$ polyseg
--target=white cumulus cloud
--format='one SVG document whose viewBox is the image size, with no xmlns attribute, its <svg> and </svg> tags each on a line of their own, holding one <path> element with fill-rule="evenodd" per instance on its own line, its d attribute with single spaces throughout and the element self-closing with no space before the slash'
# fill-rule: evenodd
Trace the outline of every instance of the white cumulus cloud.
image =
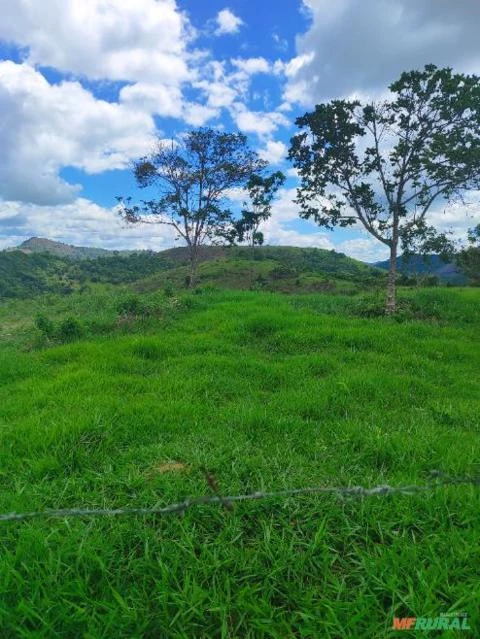
<svg viewBox="0 0 480 639">
<path fill-rule="evenodd" d="M 257 57 L 255 58 L 237 58 L 232 60 L 232 64 L 240 70 L 244 72 L 248 75 L 251 75 L 261 73 L 270 73 L 270 65 L 268 61 L 263 57 Z"/>
<path fill-rule="evenodd" d="M 118 217 L 115 207 L 109 208 L 102 207 L 84 198 L 78 198 L 72 202 L 64 205 L 41 206 L 16 202 L 3 202 L 0 206 L 0 247 L 14 246 L 33 236 L 39 236 L 76 245 L 108 248 L 113 249 L 143 249 L 162 250 L 173 246 L 175 242 L 175 235 L 169 226 L 145 224 L 125 226 Z"/>
<path fill-rule="evenodd" d="M 215 32 L 216 35 L 221 35 L 237 33 L 244 22 L 229 9 L 225 8 L 218 13 L 216 17 L 217 28 Z"/>
<path fill-rule="evenodd" d="M 280 163 L 285 160 L 288 150 L 286 145 L 282 141 L 268 140 L 264 148 L 259 150 L 259 154 L 261 158 L 272 164 L 276 164 Z"/>
<path fill-rule="evenodd" d="M 27 58 L 31 64 L 54 67 L 59 70 L 95 79 L 124 80 L 128 81 L 151 80 L 161 76 L 163 83 L 173 84 L 188 77 L 185 46 L 194 33 L 185 15 L 178 10 L 175 0 L 52 0 L 43 3 L 36 0 L 24 0 L 13 3 L 9 0 L 0 0 L 0 38 L 28 48 Z"/>
<path fill-rule="evenodd" d="M 0 146 L 2 153 L 0 164 L 0 197 L 6 200 L 16 200 L 41 204 L 52 204 L 68 202 L 76 197 L 80 187 L 67 183 L 58 176 L 61 167 L 70 166 L 82 169 L 89 173 L 97 173 L 110 169 L 125 168 L 130 160 L 140 156 L 150 147 L 155 127 L 152 118 L 147 114 L 125 105 L 98 100 L 77 82 L 66 82 L 51 86 L 42 75 L 27 64 L 19 64 L 4 60 L 0 65 Z"/>
<path fill-rule="evenodd" d="M 245 104 L 239 102 L 233 104 L 231 110 L 231 114 L 239 129 L 247 133 L 255 133 L 260 136 L 267 136 L 275 132 L 281 126 L 289 126 L 289 120 L 281 113 L 274 111 L 270 112 L 260 111 L 252 111 L 245 106 Z"/>
<path fill-rule="evenodd" d="M 362 261 L 372 263 L 383 260 L 388 258 L 389 254 L 389 249 L 383 244 L 374 238 L 368 237 L 363 238 L 356 238 L 343 241 L 337 244 L 336 249 L 338 251 L 344 253 L 350 257 Z"/>
<path fill-rule="evenodd" d="M 451 66 L 461 71 L 478 73 L 480 65 L 480 49 L 478 45 L 478 25 L 480 21 L 480 2 L 453 2 L 447 0 L 371 0 L 364 2 L 353 0 L 303 0 L 311 22 L 308 30 L 297 37 L 297 56 L 288 66 L 289 81 L 285 99 L 308 105 L 328 99 L 359 93 L 377 96 L 406 69 L 421 68 L 430 62 L 440 66 Z"/>
</svg>

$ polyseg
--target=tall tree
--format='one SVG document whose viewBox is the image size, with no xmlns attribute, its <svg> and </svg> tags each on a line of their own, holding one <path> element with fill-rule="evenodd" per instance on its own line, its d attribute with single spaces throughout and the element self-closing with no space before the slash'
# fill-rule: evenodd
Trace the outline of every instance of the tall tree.
<svg viewBox="0 0 480 639">
<path fill-rule="evenodd" d="M 142 200 L 140 204 L 132 204 L 131 198 L 119 198 L 120 214 L 128 223 L 157 223 L 173 227 L 178 237 L 184 240 L 188 248 L 190 266 L 189 287 L 195 286 L 200 246 L 205 244 L 220 242 L 230 235 L 234 224 L 233 212 L 228 208 L 228 190 L 235 188 L 244 188 L 253 174 L 261 174 L 267 163 L 260 159 L 255 151 L 249 147 L 246 136 L 240 133 L 226 133 L 207 128 L 189 131 L 179 142 L 169 144 L 159 140 L 154 151 L 134 164 L 134 175 L 139 188 L 154 187 L 159 195 L 156 199 Z"/>
<path fill-rule="evenodd" d="M 405 72 L 390 87 L 390 99 L 380 102 L 363 104 L 359 101 L 336 100 L 316 106 L 314 111 L 297 119 L 296 123 L 303 131 L 292 138 L 289 156 L 298 170 L 301 181 L 296 201 L 300 205 L 302 217 L 314 219 L 319 225 L 329 228 L 359 225 L 388 247 L 390 254 L 386 309 L 389 314 L 396 311 L 396 263 L 399 250 L 424 252 L 436 250 L 445 252 L 449 243 L 447 237 L 429 223 L 427 213 L 435 202 L 447 203 L 462 196 L 467 190 L 480 188 L 480 82 L 478 77 L 454 73 L 450 68 L 440 69 L 428 64 L 424 69 Z"/>
<path fill-rule="evenodd" d="M 252 254 L 254 255 L 255 246 L 263 244 L 264 238 L 263 233 L 259 230 L 262 223 L 266 221 L 271 215 L 272 202 L 278 189 L 284 184 L 285 180 L 284 174 L 278 171 L 266 176 L 255 174 L 250 177 L 245 187 L 248 193 L 249 201 L 244 203 L 241 216 L 237 221 L 235 225 L 236 235 L 239 242 L 247 242 L 252 249 Z"/>
</svg>

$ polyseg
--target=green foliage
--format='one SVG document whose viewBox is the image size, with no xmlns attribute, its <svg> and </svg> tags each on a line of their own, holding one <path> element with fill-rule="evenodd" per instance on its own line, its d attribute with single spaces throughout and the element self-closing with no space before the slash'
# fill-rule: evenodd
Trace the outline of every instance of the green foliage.
<svg viewBox="0 0 480 639">
<path fill-rule="evenodd" d="M 108 257 L 100 257 L 95 259 L 73 260 L 45 253 L 26 254 L 20 251 L 2 251 L 0 255 L 0 298 L 25 298 L 47 292 L 69 294 L 81 289 L 85 290 L 87 283 L 119 284 L 132 282 L 157 272 L 166 270 L 175 265 L 162 253 L 155 253 L 146 251 L 125 256 L 112 254 Z"/>
<path fill-rule="evenodd" d="M 457 256 L 458 264 L 467 276 L 471 284 L 476 285 L 480 285 L 480 247 L 476 247 L 472 246 L 465 249 Z"/>
<path fill-rule="evenodd" d="M 132 204 L 132 199 L 119 197 L 120 214 L 125 221 L 134 224 L 147 220 L 172 227 L 188 248 L 190 263 L 187 286 L 194 287 L 199 247 L 212 242 L 233 240 L 235 233 L 233 213 L 225 205 L 229 189 L 242 188 L 250 184 L 251 180 L 265 169 L 267 163 L 259 158 L 257 153 L 250 148 L 246 136 L 240 133 L 227 133 L 209 128 L 200 128 L 188 132 L 175 144 L 167 144 L 159 138 L 156 149 L 149 155 L 137 161 L 134 166 L 134 175 L 139 188 L 156 188 L 159 197 L 137 204 Z"/>
<path fill-rule="evenodd" d="M 56 290 L 60 290 L 60 274 L 62 261 L 45 255 L 27 255 L 18 251 L 14 252 L 0 252 L 0 298 L 11 298 L 23 296 L 28 296 L 44 292 L 52 288 L 52 280 L 55 281 Z"/>
<path fill-rule="evenodd" d="M 49 341 L 55 340 L 60 343 L 63 343 L 73 341 L 83 336 L 85 332 L 83 325 L 78 319 L 70 316 L 64 319 L 57 324 L 44 315 L 38 315 L 35 321 L 35 326 L 40 332 L 43 338 Z"/>
<path fill-rule="evenodd" d="M 135 281 L 156 272 L 167 270 L 175 266 L 168 257 L 167 252 L 155 253 L 151 251 L 143 251 L 125 256 L 119 255 L 111 255 L 108 257 L 102 257 L 94 259 L 84 260 L 75 265 L 75 272 L 80 280 L 85 279 L 102 283 L 117 284 L 127 283 Z"/>
<path fill-rule="evenodd" d="M 166 282 L 165 286 L 164 287 L 164 295 L 167 297 L 172 297 L 174 293 L 174 291 L 173 284 L 170 282 Z"/>
<path fill-rule="evenodd" d="M 188 303 L 174 296 L 168 298 L 157 293 L 146 295 L 120 294 L 115 289 L 101 293 L 75 294 L 68 298 L 53 295 L 33 301 L 28 304 L 19 300 L 0 309 L 0 345 L 3 337 L 9 342 L 14 342 L 26 350 L 48 347 L 77 340 L 81 337 L 110 336 L 128 333 L 139 334 L 153 325 L 157 327 L 169 323 L 174 316 L 186 309 Z M 10 314 L 13 312 L 15 332 L 8 326 Z M 31 316 L 32 311 L 36 317 L 32 326 Z M 5 327 L 5 335 L 1 329 Z"/>
<path fill-rule="evenodd" d="M 438 276 L 434 275 L 427 275 L 422 278 L 421 284 L 427 287 L 438 286 L 440 283 Z"/>
<path fill-rule="evenodd" d="M 480 285 L 480 224 L 470 230 L 468 236 L 469 242 L 469 246 L 464 248 L 456 255 L 456 261 L 459 266 L 467 276 L 470 282 L 475 285 Z"/>
<path fill-rule="evenodd" d="M 234 233 L 231 238 L 239 242 L 247 242 L 253 248 L 257 245 L 262 245 L 264 240 L 264 235 L 259 230 L 260 225 L 268 219 L 271 215 L 271 210 L 272 202 L 278 189 L 284 184 L 286 177 L 278 171 L 268 176 L 263 176 L 255 174 L 250 177 L 246 185 L 246 189 L 249 195 L 249 203 L 245 202 L 242 211 L 241 217 L 234 223 Z"/>
<path fill-rule="evenodd" d="M 281 265 L 275 267 L 269 272 L 270 277 L 274 280 L 290 278 L 296 276 L 296 271 L 293 269 L 281 264 Z"/>
<path fill-rule="evenodd" d="M 136 295 L 130 295 L 118 301 L 116 308 L 118 313 L 122 315 L 128 315 L 137 316 L 144 315 L 147 309 L 144 302 Z"/>
<path fill-rule="evenodd" d="M 297 119 L 297 125 L 303 130 L 293 138 L 289 154 L 299 172 L 301 182 L 297 196 L 303 218 L 314 220 L 325 228 L 346 227 L 359 223 L 374 237 L 389 247 L 393 264 L 399 249 L 423 253 L 450 253 L 453 248 L 448 238 L 427 223 L 427 214 L 433 203 L 440 200 L 449 201 L 467 190 L 480 188 L 480 81 L 479 77 L 453 73 L 451 69 L 440 69 L 428 64 L 423 70 L 404 72 L 390 87 L 391 99 L 380 103 L 362 104 L 358 101 L 333 100 L 316 106 L 314 111 Z M 393 269 L 389 276 L 387 308 L 390 312 L 395 310 L 395 279 Z"/>
<path fill-rule="evenodd" d="M 80 338 L 84 333 L 84 329 L 80 321 L 76 318 L 70 316 L 61 321 L 58 327 L 57 333 L 58 339 L 62 342 L 67 342 L 75 340 Z"/>
<path fill-rule="evenodd" d="M 397 311 L 393 317 L 396 322 L 402 322 L 414 320 L 426 320 L 439 319 L 438 314 L 431 312 L 427 313 L 423 307 L 417 304 L 414 300 L 406 298 L 400 298 L 397 303 Z M 379 295 L 374 296 L 367 295 L 360 298 L 352 309 L 353 315 L 361 317 L 374 318 L 387 316 L 384 301 Z"/>
<path fill-rule="evenodd" d="M 44 315 L 38 315 L 35 321 L 35 326 L 41 333 L 44 337 L 48 339 L 52 339 L 55 335 L 55 326 L 53 322 L 49 318 Z"/>
<path fill-rule="evenodd" d="M 405 254 L 397 258 L 397 263 L 398 283 L 402 285 L 424 285 L 426 276 L 434 276 L 438 278 L 439 283 L 466 284 L 467 280 L 464 273 L 460 270 L 453 260 L 445 260 L 439 255 L 430 254 L 422 255 Z M 381 262 L 378 262 L 374 265 L 387 271 L 389 267 L 389 259 Z"/>
<path fill-rule="evenodd" d="M 201 262 L 198 269 L 197 278 L 200 286 L 215 286 L 221 288 L 236 288 L 249 289 L 258 282 L 269 290 L 308 292 L 325 289 L 328 280 L 328 290 L 344 292 L 348 289 L 353 292 L 361 288 L 375 286 L 382 286 L 385 280 L 385 275 L 382 271 L 333 251 L 287 247 L 263 246 L 255 248 L 255 259 L 248 247 L 205 247 L 201 254 Z M 137 284 L 136 288 L 140 291 L 153 290 L 164 287 L 166 281 L 170 282 L 176 289 L 184 288 L 183 280 L 188 266 L 183 265 L 166 272 L 160 273 Z"/>
</svg>

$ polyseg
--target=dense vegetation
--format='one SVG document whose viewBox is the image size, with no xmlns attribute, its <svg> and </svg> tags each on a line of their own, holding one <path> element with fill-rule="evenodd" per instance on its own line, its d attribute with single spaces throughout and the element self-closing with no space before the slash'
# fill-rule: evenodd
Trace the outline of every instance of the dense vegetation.
<svg viewBox="0 0 480 639">
<path fill-rule="evenodd" d="M 456 261 L 459 268 L 463 270 L 469 283 L 476 285 L 480 285 L 480 223 L 474 228 L 469 230 L 468 235 L 468 245 L 463 247 L 463 248 L 457 255 Z"/>
<path fill-rule="evenodd" d="M 360 287 L 383 281 L 382 272 L 339 253 L 318 249 L 299 249 L 291 247 L 257 247 L 253 261 L 251 251 L 246 247 L 204 247 L 199 256 L 200 263 L 199 284 L 219 284 L 240 288 L 264 288 L 276 290 L 336 290 L 356 290 Z M 0 252 L 0 297 L 28 297 L 37 293 L 48 292 L 68 294 L 94 283 L 119 284 L 153 278 L 153 283 L 144 285 L 154 288 L 167 285 L 184 286 L 188 273 L 189 258 L 186 249 L 178 248 L 157 253 L 146 251 L 125 255 L 111 254 L 93 259 L 74 260 L 49 253 L 38 253 L 26 254 L 21 251 Z"/>
<path fill-rule="evenodd" d="M 434 469 L 455 476 L 478 472 L 480 399 L 476 380 L 480 363 L 478 289 L 435 288 L 402 291 L 397 318 L 376 317 L 383 309 L 382 295 L 288 295 L 258 291 L 218 291 L 202 289 L 189 296 L 161 290 L 136 294 L 132 288 L 93 284 L 88 292 L 5 301 L 0 308 L 0 454 L 0 512 L 63 507 L 155 506 L 211 492 L 202 469 L 207 467 L 225 494 L 316 485 L 363 485 L 423 483 Z M 192 509 L 183 516 L 28 521 L 0 524 L 2 555 L 0 614 L 2 637 L 226 637 L 396 637 L 390 630 L 393 616 L 432 616 L 449 611 L 467 611 L 471 628 L 478 627 L 480 524 L 477 487 L 452 486 L 422 495 L 341 499 L 322 495 L 236 504 L 232 513 L 215 506 Z"/>
<path fill-rule="evenodd" d="M 467 278 L 458 265 L 441 258 L 441 256 L 432 254 L 426 255 L 411 255 L 405 257 L 401 256 L 397 258 L 397 272 L 405 276 L 421 280 L 429 277 L 436 278 L 439 283 L 466 284 Z M 390 263 L 386 260 L 381 262 L 378 262 L 374 265 L 387 271 Z"/>
<path fill-rule="evenodd" d="M 72 259 L 84 259 L 102 257 L 107 257 L 114 252 L 107 249 L 92 247 L 81 247 L 68 244 L 61 242 L 39 237 L 32 237 L 19 244 L 18 249 L 27 253 L 43 253 L 47 252 L 55 255 L 58 257 L 66 257 Z M 128 255 L 133 251 L 115 251 L 116 254 Z"/>
<path fill-rule="evenodd" d="M 60 292 L 67 285 L 68 279 L 64 276 L 71 266 L 70 262 L 57 257 L 46 254 L 38 254 L 28 255 L 20 251 L 10 252 L 5 251 L 0 253 L 0 298 L 26 297 L 49 291 L 55 291 Z"/>
<path fill-rule="evenodd" d="M 26 254 L 20 251 L 0 252 L 0 297 L 26 297 L 45 292 L 69 294 L 92 283 L 103 283 L 118 284 L 131 282 L 161 270 L 171 268 L 172 264 L 162 254 L 145 251 L 128 255 L 112 255 L 93 259 L 73 260 L 46 253 L 38 253 Z"/>
</svg>

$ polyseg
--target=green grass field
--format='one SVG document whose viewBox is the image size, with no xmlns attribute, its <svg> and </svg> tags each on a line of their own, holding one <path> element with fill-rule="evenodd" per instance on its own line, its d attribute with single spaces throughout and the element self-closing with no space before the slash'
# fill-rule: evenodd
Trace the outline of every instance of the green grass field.
<svg viewBox="0 0 480 639">
<path fill-rule="evenodd" d="M 403 292 L 400 321 L 375 316 L 376 297 L 206 291 L 196 295 L 165 299 L 157 292 L 141 298 L 152 311 L 139 318 L 118 317 L 116 290 L 99 287 L 90 293 L 7 302 L 0 308 L 0 512 L 77 507 L 158 506 L 211 492 L 201 468 L 211 471 L 224 494 L 325 485 L 422 484 L 433 469 L 455 476 L 479 473 L 480 431 L 480 344 L 479 289 L 425 289 Z M 392 632 L 393 616 L 434 616 L 447 611 L 468 612 L 471 631 L 434 633 L 429 636 L 480 636 L 480 487 L 459 484 L 420 494 L 359 499 L 317 495 L 237 503 L 232 512 L 215 505 L 188 510 L 184 515 L 103 518 L 49 519 L 0 523 L 1 555 L 0 590 L 0 637 L 5 638 L 262 638 L 372 638 L 421 636 L 410 631 Z M 42 338 L 33 323 L 39 312 L 58 322 L 69 314 L 82 320 L 83 337 L 64 344 Z"/>
</svg>

